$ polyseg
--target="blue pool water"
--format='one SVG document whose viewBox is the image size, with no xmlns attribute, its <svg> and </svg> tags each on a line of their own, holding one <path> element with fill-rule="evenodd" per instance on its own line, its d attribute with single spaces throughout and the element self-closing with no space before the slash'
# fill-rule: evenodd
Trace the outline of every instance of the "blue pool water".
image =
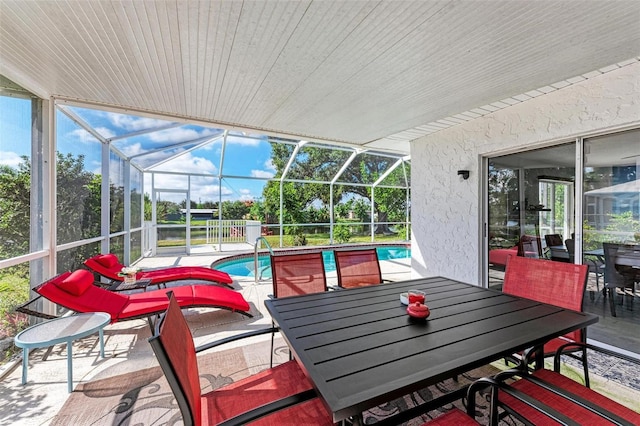
<svg viewBox="0 0 640 426">
<path fill-rule="evenodd" d="M 219 261 L 214 263 L 212 267 L 218 270 L 226 272 L 231 275 L 242 276 L 255 276 L 254 269 L 254 258 L 252 254 L 246 257 Z M 411 257 L 411 251 L 409 247 L 395 246 L 376 247 L 379 260 L 402 259 Z M 271 278 L 270 258 L 268 254 L 258 256 L 258 269 L 260 278 Z M 322 252 L 326 272 L 330 272 L 335 271 L 336 267 L 333 252 L 330 250 Z"/>
</svg>

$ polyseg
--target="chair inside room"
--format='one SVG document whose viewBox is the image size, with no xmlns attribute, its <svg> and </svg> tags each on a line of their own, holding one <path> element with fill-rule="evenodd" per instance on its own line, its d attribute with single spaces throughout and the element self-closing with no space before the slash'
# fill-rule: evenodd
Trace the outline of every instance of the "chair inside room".
<svg viewBox="0 0 640 426">
<path fill-rule="evenodd" d="M 585 258 L 585 263 L 588 267 L 589 273 L 593 273 L 595 277 L 596 283 L 596 292 L 600 292 L 600 279 L 604 274 L 604 267 L 603 263 L 594 258 Z M 569 255 L 569 260 L 571 264 L 575 262 L 575 239 L 566 239 L 565 244 L 566 248 Z M 592 290 L 589 291 L 590 299 L 593 300 L 595 299 L 595 292 Z"/>
<path fill-rule="evenodd" d="M 545 241 L 548 251 L 548 258 L 555 261 L 569 262 L 569 255 L 565 247 L 563 242 L 562 235 L 558 234 L 545 234 Z"/>
<path fill-rule="evenodd" d="M 300 253 L 272 254 L 270 257 L 272 276 L 273 294 L 268 297 L 278 298 L 323 292 L 328 290 L 322 251 L 310 253 Z M 273 362 L 273 355 L 275 332 L 271 336 L 271 366 Z"/>
<path fill-rule="evenodd" d="M 505 293 L 577 311 L 583 311 L 583 299 L 589 268 L 585 265 L 579 265 L 542 259 L 534 259 L 517 257 L 510 257 L 507 263 L 502 291 Z M 553 356 L 558 348 L 568 342 L 586 342 L 586 329 L 575 331 L 554 339 L 545 344 L 543 349 L 545 357 Z M 572 347 L 568 349 L 565 354 L 581 361 L 583 365 L 585 384 L 589 386 L 587 355 L 586 349 Z M 580 355 L 575 354 L 580 351 Z"/>
<path fill-rule="evenodd" d="M 350 288 L 361 287 L 383 283 L 382 275 L 376 248 L 369 248 L 367 249 L 345 250 L 335 250 L 334 253 L 338 283 L 338 287 L 343 288 Z"/>
<path fill-rule="evenodd" d="M 562 234 L 546 234 L 545 236 L 545 240 L 547 247 L 558 246 L 562 246 L 563 244 Z"/>
<path fill-rule="evenodd" d="M 534 258 L 539 258 L 543 257 L 543 253 L 541 241 L 540 237 L 527 235 L 522 235 L 518 243 L 518 250 L 517 255 L 521 257 Z"/>
<path fill-rule="evenodd" d="M 620 303 L 624 302 L 625 294 L 627 299 L 628 308 L 632 307 L 635 285 L 634 278 L 629 275 L 624 275 L 617 270 L 615 258 L 618 250 L 625 245 L 621 244 L 603 242 L 603 247 L 605 263 L 604 268 L 604 276 L 605 288 L 608 293 L 610 298 L 609 303 L 612 316 L 617 317 L 616 304 L 617 289 L 620 288 L 623 293 L 621 296 Z"/>
<path fill-rule="evenodd" d="M 173 294 L 168 292 L 169 301 L 167 310 L 156 323 L 154 333 L 149 342 L 166 377 L 181 412 L 184 425 L 245 424 L 255 420 L 251 425 L 300 425 L 304 424 L 325 425 L 333 424 L 330 413 L 326 411 L 311 384 L 295 361 L 289 361 L 209 392 L 203 395 L 201 389 L 197 358 L 197 353 L 223 344 L 260 334 L 271 332 L 270 328 L 246 333 L 196 347 L 187 323 Z"/>
</svg>

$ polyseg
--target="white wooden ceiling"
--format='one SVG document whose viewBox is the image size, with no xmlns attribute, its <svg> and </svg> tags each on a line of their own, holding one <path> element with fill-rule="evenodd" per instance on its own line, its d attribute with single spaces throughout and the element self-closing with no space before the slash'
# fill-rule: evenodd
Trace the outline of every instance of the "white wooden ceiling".
<svg viewBox="0 0 640 426">
<path fill-rule="evenodd" d="M 591 0 L 555 1 L 433 0 L 407 1 L 320 1 L 302 0 L 212 1 L 180 0 L 134 1 L 98 0 L 88 1 L 0 0 L 0 73 L 42 97 L 53 96 L 215 123 L 221 125 L 320 141 L 332 141 L 407 152 L 407 141 L 546 92 L 613 67 L 638 60 L 640 53 L 640 1 Z"/>
</svg>

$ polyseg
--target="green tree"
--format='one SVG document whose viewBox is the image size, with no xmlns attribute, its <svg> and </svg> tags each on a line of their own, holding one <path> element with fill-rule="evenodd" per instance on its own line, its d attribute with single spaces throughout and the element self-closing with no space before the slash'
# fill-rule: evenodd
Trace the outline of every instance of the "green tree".
<svg viewBox="0 0 640 426">
<path fill-rule="evenodd" d="M 250 208 L 249 215 L 250 219 L 254 220 L 258 220 L 264 223 L 273 223 L 274 215 L 267 210 L 266 205 L 262 200 L 254 201 Z"/>
<path fill-rule="evenodd" d="M 346 243 L 350 240 L 351 236 L 351 234 L 348 226 L 343 224 L 340 224 L 335 226 L 334 230 L 334 234 L 335 240 L 339 243 Z"/>
<path fill-rule="evenodd" d="M 57 190 L 57 244 L 72 242 L 99 236 L 101 232 L 100 226 L 101 198 L 101 177 L 84 169 L 84 155 L 63 154 L 58 152 L 56 168 Z M 31 204 L 30 197 L 30 161 L 28 157 L 22 157 L 22 161 L 16 169 L 6 166 L 0 166 L 0 237 L 5 243 L 0 248 L 0 254 L 3 259 L 29 253 Z M 83 260 L 94 254 L 95 246 L 89 245 L 61 252 L 58 257 L 59 270 L 79 268 Z M 122 214 L 119 209 L 114 209 L 114 213 Z"/>
<path fill-rule="evenodd" d="M 151 221 L 152 219 L 152 202 L 150 196 L 149 198 L 149 194 L 145 193 L 144 196 L 144 220 L 147 221 Z"/>
<path fill-rule="evenodd" d="M 356 218 L 361 222 L 366 222 L 370 221 L 370 201 L 360 198 L 353 203 L 353 210 Z"/>
<path fill-rule="evenodd" d="M 92 238 L 101 235 L 101 197 L 102 177 L 86 170 L 83 155 L 75 156 L 71 153 L 63 154 L 58 151 L 56 168 L 57 190 L 57 226 L 58 244 Z M 97 247 L 93 245 L 86 245 L 58 253 L 58 270 L 72 270 L 80 268 L 84 260 L 97 253 Z M 111 212 L 112 218 L 119 208 L 112 208 Z"/>
<path fill-rule="evenodd" d="M 283 219 L 285 223 L 304 223 L 317 216 L 310 209 L 326 208 L 330 203 L 330 186 L 326 183 L 304 182 L 305 179 L 328 182 L 332 181 L 337 170 L 342 166 L 349 155 L 346 151 L 317 149 L 309 149 L 296 157 L 294 178 L 302 180 L 293 182 L 288 181 L 283 183 Z M 387 157 L 370 155 L 360 157 L 349 166 L 340 177 L 338 181 L 347 183 L 347 185 L 334 185 L 333 198 L 334 205 L 339 205 L 339 201 L 346 197 L 355 195 L 371 201 L 371 186 L 348 185 L 349 184 L 373 183 L 387 170 L 395 159 Z M 376 188 L 374 208 L 379 222 L 388 222 L 390 217 L 404 217 L 406 206 L 406 193 L 404 188 L 390 188 Z M 264 186 L 263 194 L 265 209 L 280 216 L 280 181 L 270 181 Z M 281 176 L 293 152 L 293 146 L 284 144 L 272 144 L 272 160 L 276 170 L 276 177 Z M 404 169 L 398 168 L 385 179 L 385 186 L 404 186 Z M 387 226 L 379 226 L 378 232 L 385 232 Z"/>
<path fill-rule="evenodd" d="M 338 203 L 338 204 L 334 206 L 334 211 L 337 219 L 347 219 L 349 215 L 349 212 L 352 210 L 354 202 L 353 199 L 351 199 L 347 201 L 342 203 Z"/>
<path fill-rule="evenodd" d="M 180 208 L 181 208 L 179 204 L 171 201 L 161 200 L 156 200 L 156 208 L 157 220 L 159 223 L 162 222 L 176 220 L 181 217 Z"/>
<path fill-rule="evenodd" d="M 243 201 L 237 200 L 235 201 L 226 201 L 222 202 L 222 218 L 226 220 L 237 220 L 242 219 L 249 215 L 251 209 L 249 205 Z"/>
<path fill-rule="evenodd" d="M 3 242 L 0 246 L 0 260 L 28 253 L 29 249 L 30 221 L 30 163 L 28 157 L 22 157 L 23 162 L 19 164 L 17 170 L 5 165 L 0 165 L 0 238 Z"/>
</svg>

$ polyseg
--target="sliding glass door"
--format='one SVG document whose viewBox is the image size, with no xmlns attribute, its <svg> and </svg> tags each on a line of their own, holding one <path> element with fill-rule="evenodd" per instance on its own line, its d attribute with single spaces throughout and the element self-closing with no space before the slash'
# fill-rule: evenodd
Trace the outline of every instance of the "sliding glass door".
<svg viewBox="0 0 640 426">
<path fill-rule="evenodd" d="M 640 129 L 595 137 L 579 138 L 574 142 L 547 148 L 488 158 L 487 181 L 487 280 L 490 287 L 501 289 L 506 261 L 509 256 L 526 256 L 587 265 L 589 272 L 582 309 L 600 316 L 600 321 L 589 328 L 589 338 L 595 341 L 634 352 L 640 347 L 640 308 L 640 177 Z"/>
<path fill-rule="evenodd" d="M 591 300 L 585 302 L 585 310 L 592 306 L 600 308 L 601 319 L 589 332 L 592 338 L 624 349 L 637 351 L 640 346 L 640 311 L 638 304 L 640 293 L 640 132 L 636 130 L 598 137 L 584 139 L 583 195 L 583 226 L 581 252 L 583 263 L 590 265 L 591 276 L 595 276 L 595 286 L 591 278 Z"/>
<path fill-rule="evenodd" d="M 547 236 L 559 236 L 560 245 L 575 232 L 574 220 L 575 210 L 575 142 L 553 147 L 491 158 L 488 161 L 488 261 L 491 280 L 490 284 L 500 285 L 500 271 L 504 270 L 508 255 L 521 255 L 529 257 L 550 257 L 551 249 Z"/>
</svg>

